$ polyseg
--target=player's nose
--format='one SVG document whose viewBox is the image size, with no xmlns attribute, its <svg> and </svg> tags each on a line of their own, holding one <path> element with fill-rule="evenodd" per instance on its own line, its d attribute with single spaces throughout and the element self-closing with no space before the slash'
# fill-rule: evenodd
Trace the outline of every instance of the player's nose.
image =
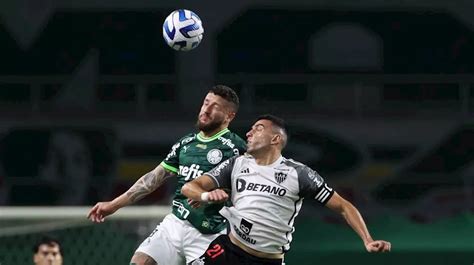
<svg viewBox="0 0 474 265">
<path fill-rule="evenodd" d="M 203 105 L 202 109 L 204 113 L 209 114 L 211 111 L 212 106 L 210 105 Z"/>
<path fill-rule="evenodd" d="M 246 137 L 249 138 L 252 136 L 252 130 L 251 130 L 246 133 Z"/>
</svg>

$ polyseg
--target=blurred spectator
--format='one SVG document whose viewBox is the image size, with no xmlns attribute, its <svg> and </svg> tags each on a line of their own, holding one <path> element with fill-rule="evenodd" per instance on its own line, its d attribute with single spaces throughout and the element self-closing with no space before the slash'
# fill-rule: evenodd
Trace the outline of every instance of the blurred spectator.
<svg viewBox="0 0 474 265">
<path fill-rule="evenodd" d="M 62 249 L 59 241 L 53 238 L 48 236 L 43 236 L 33 247 L 33 260 L 34 264 L 39 265 L 62 265 L 63 263 Z"/>
</svg>

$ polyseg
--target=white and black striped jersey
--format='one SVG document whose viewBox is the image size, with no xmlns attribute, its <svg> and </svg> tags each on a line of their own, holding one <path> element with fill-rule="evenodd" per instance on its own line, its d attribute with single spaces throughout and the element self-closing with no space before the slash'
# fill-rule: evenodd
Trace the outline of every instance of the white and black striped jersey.
<svg viewBox="0 0 474 265">
<path fill-rule="evenodd" d="M 271 165 L 259 166 L 251 155 L 246 154 L 228 159 L 215 168 L 205 174 L 212 177 L 217 187 L 231 190 L 232 207 L 224 207 L 220 212 L 229 222 L 232 234 L 245 245 L 256 250 L 268 253 L 280 253 L 288 251 L 292 240 L 292 234 L 294 230 L 294 221 L 300 210 L 304 198 L 313 198 L 323 205 L 330 199 L 334 192 L 325 182 L 319 174 L 307 166 L 291 159 L 287 159 L 282 156 Z"/>
</svg>

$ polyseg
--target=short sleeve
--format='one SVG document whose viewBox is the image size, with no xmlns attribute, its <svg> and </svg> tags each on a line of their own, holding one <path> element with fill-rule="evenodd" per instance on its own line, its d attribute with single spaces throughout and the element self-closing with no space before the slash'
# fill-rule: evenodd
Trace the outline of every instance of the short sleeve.
<svg viewBox="0 0 474 265">
<path fill-rule="evenodd" d="M 329 187 L 325 181 L 317 172 L 306 166 L 304 166 L 298 170 L 298 179 L 300 187 L 300 193 L 299 193 L 301 197 L 309 198 L 313 198 L 323 205 L 327 203 L 334 193 L 333 188 Z"/>
<path fill-rule="evenodd" d="M 240 156 L 234 156 L 223 162 L 205 174 L 209 176 L 214 180 L 216 187 L 220 188 L 231 189 L 231 179 L 232 173 L 235 163 L 236 159 Z"/>
<path fill-rule="evenodd" d="M 180 165 L 179 160 L 179 153 L 182 146 L 187 143 L 193 140 L 193 136 L 194 138 L 193 133 L 182 138 L 176 143 L 171 147 L 171 149 L 164 160 L 161 163 L 162 166 L 169 171 L 176 173 L 178 173 L 179 165 Z"/>
</svg>

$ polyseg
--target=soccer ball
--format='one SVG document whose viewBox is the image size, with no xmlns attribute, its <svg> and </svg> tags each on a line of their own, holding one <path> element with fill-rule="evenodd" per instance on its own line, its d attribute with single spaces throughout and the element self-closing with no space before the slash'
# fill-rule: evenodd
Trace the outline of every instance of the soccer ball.
<svg viewBox="0 0 474 265">
<path fill-rule="evenodd" d="M 179 51 L 188 51 L 193 49 L 197 47 L 200 43 L 203 37 L 204 30 L 201 19 L 193 12 L 185 9 L 180 9 L 172 12 L 165 20 L 163 24 L 163 36 L 167 44 L 172 48 Z"/>
</svg>

